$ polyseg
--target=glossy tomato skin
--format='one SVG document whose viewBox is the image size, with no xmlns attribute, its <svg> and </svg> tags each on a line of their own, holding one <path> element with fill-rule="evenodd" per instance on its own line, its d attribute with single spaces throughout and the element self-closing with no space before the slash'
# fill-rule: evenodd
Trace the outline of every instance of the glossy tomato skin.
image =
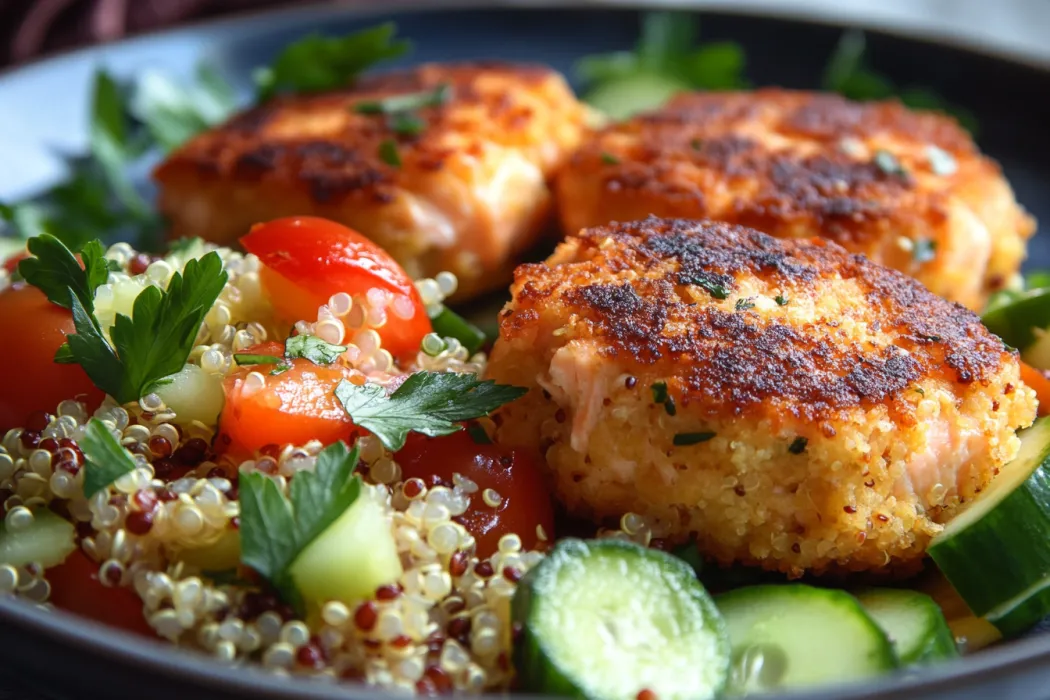
<svg viewBox="0 0 1050 700">
<path fill-rule="evenodd" d="M 396 358 L 408 358 L 414 356 L 424 335 L 431 331 L 431 324 L 421 299 L 412 280 L 391 256 L 365 236 L 336 222 L 316 217 L 299 216 L 279 219 L 255 226 L 241 241 L 245 249 L 258 257 L 262 265 L 260 278 L 278 315 L 288 322 L 314 319 L 319 306 L 339 292 L 363 296 L 371 288 L 381 288 L 395 297 L 405 297 L 398 307 L 412 310 L 411 318 L 404 318 L 388 307 L 386 323 L 378 330 L 384 347 Z"/>
<path fill-rule="evenodd" d="M 0 384 L 0 434 L 11 428 L 23 425 L 30 414 L 39 411 L 53 413 L 61 401 L 74 398 L 87 402 L 90 411 L 101 403 L 105 394 L 96 388 L 79 365 L 53 363 L 53 357 L 57 350 L 75 330 L 70 311 L 50 302 L 39 289 L 25 284 L 17 284 L 0 293 L 0 328 L 5 329 L 5 341 L 0 347 L 0 365 L 3 369 L 4 380 Z"/>
<path fill-rule="evenodd" d="M 553 506 L 536 458 L 522 450 L 512 450 L 492 444 L 477 444 L 465 430 L 448 436 L 431 438 L 411 433 L 404 448 L 395 455 L 404 479 L 419 477 L 428 487 L 439 483 L 451 486 L 456 473 L 475 482 L 480 489 L 471 496 L 471 505 L 467 512 L 456 518 L 476 539 L 478 556 L 484 558 L 496 552 L 500 538 L 511 533 L 520 536 L 524 548 L 533 549 L 542 544 L 538 537 L 537 526 L 542 526 L 548 542 L 554 538 Z M 501 495 L 499 504 L 494 508 L 486 504 L 482 494 L 488 488 Z"/>
<path fill-rule="evenodd" d="M 105 586 L 99 579 L 99 566 L 78 548 L 60 565 L 47 570 L 46 577 L 51 587 L 50 602 L 60 609 L 127 631 L 147 636 L 157 636 L 143 616 L 143 603 L 130 588 Z"/>
<path fill-rule="evenodd" d="M 217 451 L 248 457 L 266 445 L 302 445 L 313 439 L 329 444 L 341 440 L 351 440 L 358 432 L 333 392 L 342 379 L 360 382 L 362 376 L 341 365 L 319 366 L 305 359 L 289 360 L 291 368 L 276 375 L 269 375 L 276 365 L 262 365 L 243 367 L 230 374 L 224 381 L 225 403 L 219 422 L 219 431 L 215 446 Z M 284 345 L 274 342 L 265 342 L 242 351 L 252 354 L 283 356 Z M 254 370 L 265 377 L 265 387 L 253 392 L 244 392 L 244 379 Z"/>
</svg>

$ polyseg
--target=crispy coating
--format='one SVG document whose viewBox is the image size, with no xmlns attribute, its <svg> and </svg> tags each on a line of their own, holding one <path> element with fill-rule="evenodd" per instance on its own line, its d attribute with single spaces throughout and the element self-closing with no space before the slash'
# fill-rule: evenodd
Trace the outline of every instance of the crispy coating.
<svg viewBox="0 0 1050 700">
<path fill-rule="evenodd" d="M 997 164 L 979 153 L 971 138 L 946 115 L 912 112 L 896 102 L 859 104 L 831 95 L 770 89 L 747 93 L 682 94 L 661 110 L 601 130 L 588 140 L 559 177 L 556 188 L 565 232 L 613 221 L 637 220 L 649 215 L 728 221 L 784 238 L 821 236 L 919 279 L 933 292 L 979 310 L 991 292 L 1005 285 L 1017 272 L 1035 222 L 1018 205 Z"/>
<path fill-rule="evenodd" d="M 500 412 L 499 441 L 514 445 L 542 445 L 556 492 L 571 512 L 606 520 L 632 511 L 650 519 L 659 535 L 680 540 L 694 534 L 704 552 L 723 563 L 744 562 L 795 575 L 833 571 L 903 572 L 916 567 L 930 538 L 1017 453 L 1015 430 L 1035 419 L 1034 393 L 1020 382 L 1017 358 L 965 308 L 935 296 L 912 279 L 824 240 L 782 240 L 737 225 L 655 218 L 588 229 L 564 242 L 546 263 L 519 266 L 488 370 L 492 379 L 530 387 L 529 395 Z"/>
<path fill-rule="evenodd" d="M 161 190 L 160 209 L 170 220 L 172 237 L 197 236 L 230 245 L 254 223 L 281 216 L 304 214 L 326 216 L 360 230 L 388 250 L 415 278 L 448 269 L 459 275 L 461 298 L 501 284 L 509 274 L 515 256 L 534 242 L 547 225 L 552 205 L 547 181 L 579 142 L 587 114 L 559 74 L 541 66 L 473 63 L 469 64 L 426 64 L 408 70 L 363 78 L 351 89 L 316 95 L 281 97 L 241 114 L 216 129 L 203 133 L 172 154 L 154 173 Z M 419 135 L 400 134 L 390 116 L 358 113 L 354 105 L 396 96 L 433 91 L 443 85 L 451 87 L 450 100 L 414 112 L 424 123 Z M 400 165 L 382 152 L 395 144 Z"/>
</svg>

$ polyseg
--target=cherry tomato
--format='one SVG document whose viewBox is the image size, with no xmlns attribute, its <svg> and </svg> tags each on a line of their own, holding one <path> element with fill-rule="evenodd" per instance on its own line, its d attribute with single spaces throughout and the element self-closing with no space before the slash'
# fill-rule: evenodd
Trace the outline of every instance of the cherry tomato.
<svg viewBox="0 0 1050 700">
<path fill-rule="evenodd" d="M 82 550 L 77 549 L 60 565 L 47 570 L 46 577 L 51 587 L 50 601 L 58 608 L 123 630 L 148 636 L 157 636 L 144 618 L 142 600 L 129 588 L 105 586 L 98 578 L 99 565 L 91 560 Z"/>
<path fill-rule="evenodd" d="M 405 447 L 395 455 L 404 479 L 419 477 L 429 486 L 439 482 L 451 486 L 456 473 L 475 482 L 480 489 L 471 498 L 470 510 L 456 519 L 476 538 L 478 555 L 483 558 L 496 552 L 501 537 L 512 532 L 520 537 L 524 548 L 536 548 L 539 543 L 537 527 L 541 525 L 549 542 L 554 537 L 553 508 L 537 460 L 526 452 L 493 445 L 479 445 L 464 431 L 437 438 L 431 438 L 411 433 Z M 487 488 L 499 493 L 500 503 L 494 508 L 486 504 L 483 495 Z"/>
<path fill-rule="evenodd" d="M 1044 372 L 1024 362 L 1020 362 L 1021 380 L 1035 391 L 1038 399 L 1038 415 L 1042 416 L 1050 414 L 1050 381 Z"/>
<path fill-rule="evenodd" d="M 23 250 L 12 255 L 3 261 L 3 268 L 10 274 L 16 273 L 20 261 L 29 257 L 28 251 Z"/>
<path fill-rule="evenodd" d="M 105 395 L 95 387 L 79 365 L 53 363 L 53 357 L 56 351 L 75 330 L 70 312 L 50 302 L 40 290 L 29 285 L 17 284 L 0 293 L 0 328 L 5 329 L 5 341 L 0 348 L 0 365 L 3 369 L 4 381 L 0 383 L 0 434 L 11 428 L 22 425 L 30 414 L 39 411 L 53 413 L 61 401 L 75 398 L 87 402 L 90 409 L 98 407 Z"/>
<path fill-rule="evenodd" d="M 225 403 L 219 422 L 219 435 L 216 445 L 218 451 L 248 456 L 265 445 L 301 445 L 313 439 L 329 444 L 339 440 L 350 440 L 358 431 L 333 393 L 341 379 L 355 380 L 353 371 L 341 365 L 319 366 L 304 358 L 288 361 L 290 368 L 276 375 L 269 374 L 277 365 L 271 364 L 242 367 L 224 379 Z M 247 349 L 244 353 L 279 356 L 284 354 L 284 345 L 274 342 L 265 342 Z M 250 372 L 259 372 L 265 379 L 265 385 L 256 390 L 245 390 L 245 380 Z"/>
<path fill-rule="evenodd" d="M 431 325 L 424 306 L 412 280 L 391 256 L 370 240 L 353 230 L 330 220 L 306 216 L 279 219 L 255 226 L 240 242 L 247 251 L 256 255 L 261 261 L 260 279 L 274 308 L 285 321 L 314 320 L 319 306 L 326 303 L 332 295 L 340 292 L 363 296 L 371 289 L 378 288 L 389 293 L 391 301 L 386 310 L 386 323 L 378 330 L 384 347 L 396 358 L 407 358 L 415 354 L 424 335 L 431 331 Z"/>
</svg>

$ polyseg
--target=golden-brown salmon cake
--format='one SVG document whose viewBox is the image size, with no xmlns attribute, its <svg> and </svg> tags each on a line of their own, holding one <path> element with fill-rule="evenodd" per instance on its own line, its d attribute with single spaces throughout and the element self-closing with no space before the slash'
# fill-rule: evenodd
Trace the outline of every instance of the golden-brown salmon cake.
<svg viewBox="0 0 1050 700">
<path fill-rule="evenodd" d="M 722 563 L 740 562 L 790 574 L 866 571 L 900 575 L 917 567 L 932 536 L 1011 459 L 1020 447 L 1014 431 L 1034 421 L 1035 393 L 1020 381 L 1018 358 L 968 310 L 933 295 L 916 281 L 823 239 L 784 240 L 728 224 L 651 218 L 644 221 L 586 229 L 562 243 L 546 263 L 519 266 L 487 371 L 492 379 L 529 388 L 530 392 L 498 413 L 498 440 L 509 445 L 542 446 L 558 497 L 572 513 L 614 520 L 631 511 L 647 518 L 657 535 L 678 541 L 695 535 L 703 552 Z"/>
<path fill-rule="evenodd" d="M 255 223 L 279 216 L 309 214 L 332 218 L 363 232 L 389 251 L 414 278 L 450 269 L 460 277 L 460 298 L 505 283 L 518 253 L 532 244 L 548 223 L 552 206 L 548 180 L 579 143 L 587 113 L 558 73 L 538 65 L 472 64 L 424 64 L 413 69 L 363 78 L 352 88 L 326 94 L 277 98 L 191 140 L 162 163 L 154 174 L 160 188 L 160 210 L 170 219 L 172 237 L 199 236 L 221 244 L 232 244 Z M 424 122 L 418 136 L 405 135 L 388 115 L 359 113 L 354 106 L 396 96 L 436 91 L 447 84 L 447 99 L 441 104 L 414 111 Z"/>
<path fill-rule="evenodd" d="M 831 95 L 770 89 L 747 93 L 683 94 L 662 109 L 598 131 L 582 148 L 559 177 L 556 188 L 565 233 L 613 221 L 639 220 L 648 215 L 724 221 L 748 226 L 782 238 L 823 237 L 919 279 L 934 293 L 979 310 L 990 292 L 1002 287 L 1016 274 L 1035 224 L 1019 205 L 996 163 L 980 154 L 970 137 L 952 119 L 938 114 L 913 112 L 895 102 L 859 104 Z"/>
</svg>

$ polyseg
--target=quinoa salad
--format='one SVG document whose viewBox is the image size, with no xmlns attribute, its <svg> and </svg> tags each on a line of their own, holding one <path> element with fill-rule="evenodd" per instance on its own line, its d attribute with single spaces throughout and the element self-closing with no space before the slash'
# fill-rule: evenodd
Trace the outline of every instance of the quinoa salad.
<svg viewBox="0 0 1050 700">
<path fill-rule="evenodd" d="M 1050 613 L 1050 417 L 1050 277 L 1017 272 L 1033 225 L 997 168 L 952 118 L 891 103 L 861 104 L 830 95 L 784 91 L 677 94 L 698 87 L 677 72 L 670 87 L 644 72 L 605 71 L 585 106 L 557 73 L 541 66 L 484 63 L 434 64 L 359 76 L 364 67 L 408 51 L 385 24 L 341 39 L 303 39 L 261 72 L 254 107 L 195 113 L 189 125 L 134 103 L 129 122 L 113 122 L 119 86 L 100 71 L 94 99 L 99 128 L 128 150 L 133 128 L 143 128 L 167 150 L 155 173 L 168 237 L 160 243 L 149 211 L 118 220 L 29 203 L 0 207 L 21 236 L 0 269 L 0 322 L 24 332 L 5 352 L 0 398 L 0 594 L 57 614 L 85 617 L 231 665 L 417 695 L 517 691 L 600 700 L 675 700 L 755 695 L 920 671 L 1021 635 Z M 893 215 L 879 225 L 854 216 L 849 236 L 807 208 L 857 211 L 876 199 Z M 722 180 L 741 187 L 733 207 L 680 211 L 677 187 L 699 202 Z M 967 223 L 936 215 L 946 191 L 974 193 L 973 181 L 996 203 L 951 199 Z M 521 262 L 558 217 L 567 222 L 541 262 Z M 979 226 L 994 240 L 983 257 L 959 252 Z M 114 199 L 137 211 L 136 195 L 103 167 Z M 109 233 L 132 220 L 146 232 L 136 247 Z M 498 312 L 483 312 L 485 293 L 506 286 Z M 305 71 L 304 56 L 333 61 L 328 74 Z M 660 12 L 646 19 L 649 42 L 672 15 Z M 826 191 L 824 162 L 842 177 Z M 900 216 L 914 227 L 886 237 Z M 812 193 L 781 182 L 788 171 Z"/>
</svg>

